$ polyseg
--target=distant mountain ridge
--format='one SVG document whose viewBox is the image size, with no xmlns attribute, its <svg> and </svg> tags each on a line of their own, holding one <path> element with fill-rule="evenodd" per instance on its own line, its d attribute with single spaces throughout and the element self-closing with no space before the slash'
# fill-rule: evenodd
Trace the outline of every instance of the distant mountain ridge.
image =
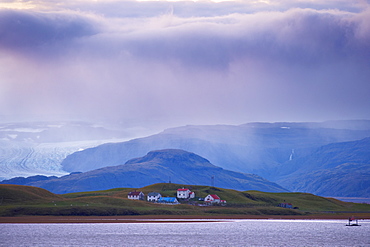
<svg viewBox="0 0 370 247">
<path fill-rule="evenodd" d="M 121 143 L 109 143 L 74 153 L 66 157 L 62 163 L 63 169 L 68 172 L 79 171 L 87 171 L 107 166 L 119 165 L 132 158 L 142 156 L 152 150 L 166 149 L 170 148 L 186 150 L 197 154 L 208 159 L 213 164 L 229 170 L 257 174 L 270 180 L 274 180 L 278 178 L 276 173 L 288 160 L 304 157 L 324 145 L 332 143 L 359 140 L 370 136 L 370 121 L 354 121 L 352 126 L 346 129 L 336 128 L 349 125 L 348 121 L 341 122 L 317 123 L 251 123 L 238 126 L 226 125 L 196 126 L 185 126 L 166 130 L 158 134 Z"/>
<path fill-rule="evenodd" d="M 35 182 L 35 177 L 31 177 L 28 182 L 21 181 L 23 185 L 37 186 L 48 190 L 54 193 L 64 193 L 101 190 L 122 187 L 140 187 L 149 185 L 155 183 L 171 182 L 183 184 L 206 185 L 211 183 L 211 177 L 214 177 L 214 182 L 216 186 L 224 188 L 242 190 L 258 190 L 272 192 L 286 192 L 287 190 L 276 184 L 253 174 L 247 174 L 225 170 L 219 167 L 212 165 L 208 160 L 193 153 L 175 149 L 170 149 L 166 150 L 159 150 L 150 152 L 143 157 L 133 159 L 128 161 L 123 165 L 108 167 L 82 173 L 74 174 L 58 178 L 45 179 L 44 177 Z M 4 181 L 1 183 L 15 183 L 20 181 L 19 178 Z"/>
<path fill-rule="evenodd" d="M 79 151 L 67 156 L 57 167 L 61 167 L 63 172 L 87 172 L 111 166 L 119 166 L 132 159 L 146 156 L 151 150 L 179 149 L 199 155 L 210 161 L 210 163 L 226 170 L 258 175 L 271 181 L 278 183 L 292 191 L 303 191 L 328 196 L 353 196 L 370 197 L 363 185 L 369 184 L 367 178 L 368 160 L 366 154 L 370 153 L 367 140 L 370 135 L 370 120 L 365 120 L 336 121 L 300 123 L 283 122 L 275 123 L 250 123 L 236 126 L 232 125 L 184 126 L 165 130 L 158 134 L 119 143 L 108 143 Z M 23 148 L 24 152 L 16 162 L 27 162 L 27 169 L 32 162 L 38 165 L 38 161 L 46 160 L 43 156 L 33 160 L 34 150 Z M 9 152 L 6 156 L 4 171 L 12 166 L 14 152 Z M 347 174 L 349 170 L 357 179 L 348 179 Z M 140 181 L 132 180 L 131 187 L 137 187 Z M 106 179 L 100 182 L 110 184 L 110 179 Z M 22 182 L 23 178 L 17 178 L 18 182 Z M 65 177 L 72 177 L 79 174 L 73 174 Z M 44 176 L 43 180 L 52 180 Z M 24 164 L 20 163 L 19 167 L 22 168 Z M 54 154 L 49 149 L 48 154 Z M 53 176 L 58 174 L 48 173 Z M 167 177 L 164 181 L 168 181 Z"/>
<path fill-rule="evenodd" d="M 336 143 L 329 144 L 321 147 L 311 154 L 305 157 L 289 162 L 281 173 L 285 174 L 276 182 L 294 191 L 308 192 L 325 196 L 352 197 L 370 197 L 370 138 L 366 138 L 356 141 Z"/>
<path fill-rule="evenodd" d="M 181 149 L 195 153 L 209 160 L 213 164 L 228 170 L 256 174 L 271 181 L 280 183 L 290 190 L 306 191 L 313 193 L 324 193 L 324 195 L 354 195 L 363 190 L 351 186 L 347 189 L 342 186 L 329 186 L 331 190 L 321 191 L 314 189 L 310 183 L 305 183 L 304 173 L 297 182 L 300 182 L 300 186 L 293 185 L 292 179 L 286 176 L 301 169 L 306 175 L 319 169 L 320 164 L 311 165 L 303 162 L 324 146 L 338 143 L 356 141 L 370 137 L 370 120 L 358 120 L 356 121 L 331 121 L 319 123 L 291 123 L 287 122 L 273 123 L 250 123 L 237 126 L 227 125 L 193 126 L 186 126 L 169 129 L 158 134 L 143 138 L 135 139 L 126 142 L 105 144 L 68 155 L 61 164 L 65 170 L 70 172 L 77 171 L 87 171 L 101 167 L 118 165 L 127 160 L 144 155 L 151 150 L 168 149 Z M 324 185 L 325 180 L 317 180 L 317 187 Z M 311 159 L 320 160 L 319 156 Z M 339 173 L 334 178 L 339 179 Z M 333 166 L 329 169 L 337 169 Z M 326 155 L 326 159 L 331 158 Z"/>
</svg>

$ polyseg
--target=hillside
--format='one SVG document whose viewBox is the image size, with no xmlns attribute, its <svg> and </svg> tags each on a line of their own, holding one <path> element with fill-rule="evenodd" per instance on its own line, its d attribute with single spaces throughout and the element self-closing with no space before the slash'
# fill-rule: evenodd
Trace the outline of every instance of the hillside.
<svg viewBox="0 0 370 247">
<path fill-rule="evenodd" d="M 2 184 L 0 187 L 0 191 L 1 205 L 27 204 L 35 204 L 53 201 L 56 200 L 62 200 L 62 196 L 54 194 L 44 189 L 36 187 L 28 186 L 12 185 Z"/>
<path fill-rule="evenodd" d="M 55 193 L 63 193 L 109 189 L 119 187 L 142 187 L 150 184 L 167 182 L 170 180 L 175 183 L 192 184 L 211 184 L 211 178 L 214 178 L 213 183 L 219 187 L 241 190 L 257 190 L 273 192 L 282 192 L 287 190 L 276 184 L 260 177 L 256 175 L 230 171 L 213 165 L 207 160 L 196 154 L 176 149 L 161 150 L 153 151 L 142 157 L 129 160 L 123 165 L 107 167 L 87 172 L 73 174 L 59 178 L 54 178 L 48 179 L 42 176 L 39 181 L 33 177 L 26 179 L 17 178 L 9 180 L 2 181 L 2 183 L 21 183 L 25 185 L 31 185 L 47 189 Z"/>
<path fill-rule="evenodd" d="M 171 149 L 180 149 L 198 154 L 217 166 L 226 170 L 258 175 L 278 184 L 291 191 L 299 191 L 332 196 L 339 195 L 369 197 L 365 186 L 368 182 L 368 159 L 364 154 L 368 153 L 369 147 L 364 148 L 355 142 L 370 136 L 370 121 L 366 120 L 356 121 L 333 121 L 318 123 L 253 123 L 237 125 L 184 126 L 166 130 L 158 134 L 125 142 L 97 145 L 105 141 L 98 138 L 121 138 L 127 136 L 127 131 L 120 128 L 104 128 L 100 126 L 79 122 L 67 123 L 55 122 L 12 124 L 0 125 L 0 180 L 18 177 L 4 182 L 42 186 L 30 181 L 43 180 L 44 184 L 59 186 L 59 181 L 63 180 L 67 183 L 55 189 L 63 194 L 65 186 L 84 190 L 79 183 L 74 184 L 75 174 L 57 179 L 52 175 L 61 176 L 71 173 L 91 171 L 109 166 L 119 166 L 131 159 L 144 156 L 152 150 Z M 111 184 L 111 188 L 118 186 L 144 186 L 143 181 L 129 178 L 122 185 L 117 178 L 107 175 L 99 184 Z M 150 183 L 165 182 L 176 177 L 163 170 L 160 176 L 151 178 Z M 211 184 L 210 177 L 216 174 L 206 174 L 199 182 L 183 181 L 179 182 Z M 84 182 L 95 187 L 94 173 L 90 173 L 91 177 L 85 177 Z M 334 147 L 335 153 L 319 152 L 328 145 Z M 337 160 L 326 167 L 326 160 L 332 160 Z M 140 179 L 145 175 L 138 173 L 132 173 Z M 351 173 L 352 179 L 345 178 L 347 172 Z M 215 176 L 215 185 L 221 181 Z M 335 144 L 349 142 L 347 146 Z M 144 181 L 152 176 L 148 172 Z M 26 179 L 20 178 L 34 176 Z M 236 188 L 242 190 L 248 188 Z M 260 187 L 256 189 L 266 190 Z M 44 175 L 43 177 L 33 175 Z"/>
<path fill-rule="evenodd" d="M 140 191 L 146 194 L 153 191 L 159 192 L 165 196 L 175 196 L 177 188 L 186 187 L 191 188 L 191 190 L 195 192 L 196 197 L 204 197 L 210 194 L 217 194 L 221 199 L 226 200 L 229 206 L 234 207 L 256 207 L 266 205 L 271 206 L 275 206 L 283 202 L 287 202 L 292 203 L 294 207 L 298 207 L 302 211 L 308 211 L 312 212 L 323 211 L 339 211 L 352 210 L 351 207 L 355 210 L 361 210 L 365 209 L 370 210 L 370 205 L 362 205 L 344 202 L 331 198 L 326 198 L 307 193 L 297 193 L 299 192 L 292 193 L 288 192 L 276 193 L 256 191 L 239 191 L 214 187 L 192 185 L 190 186 L 178 184 L 163 184 L 155 184 L 141 188 Z"/>
<path fill-rule="evenodd" d="M 142 191 L 146 194 L 153 191 L 159 192 L 164 196 L 174 196 L 178 188 L 185 187 L 189 188 L 196 193 L 195 202 L 198 202 L 198 197 L 204 197 L 209 194 L 216 194 L 224 200 L 227 200 L 227 206 L 215 206 L 201 207 L 187 204 L 171 205 L 156 204 L 151 202 L 131 200 L 127 199 L 128 194 L 134 188 L 119 188 L 108 190 L 88 192 L 73 193 L 61 195 L 56 195 L 42 189 L 24 186 L 8 185 L 0 185 L 0 198 L 4 199 L 0 206 L 0 216 L 37 215 L 57 215 L 61 216 L 74 215 L 84 216 L 93 215 L 109 216 L 126 215 L 176 215 L 180 216 L 189 215 L 196 215 L 199 217 L 206 217 L 226 215 L 241 215 L 246 218 L 249 216 L 278 215 L 289 215 L 294 216 L 316 214 L 324 214 L 328 211 L 333 212 L 329 215 L 346 213 L 350 212 L 355 215 L 360 214 L 362 215 L 370 213 L 370 205 L 364 204 L 347 203 L 333 199 L 321 197 L 305 193 L 270 193 L 255 191 L 238 191 L 207 186 L 203 186 L 179 184 L 161 183 L 135 189 Z M 288 209 L 276 207 L 280 202 L 288 202 L 298 209 Z M 12 201 L 10 194 L 16 192 L 17 197 L 17 201 Z"/>
<path fill-rule="evenodd" d="M 253 123 L 236 126 L 231 125 L 185 126 L 166 130 L 156 135 L 120 143 L 109 143 L 71 154 L 63 160 L 62 166 L 65 171 L 72 172 L 83 172 L 103 167 L 120 165 L 127 160 L 145 155 L 151 150 L 170 149 L 180 149 L 197 154 L 207 159 L 213 164 L 228 170 L 257 174 L 272 181 L 278 179 L 277 172 L 288 161 L 307 156 L 322 146 L 332 143 L 359 140 L 370 136 L 370 121 L 340 121 L 336 122 L 312 123 Z"/>
<path fill-rule="evenodd" d="M 370 138 L 366 138 L 361 140 L 348 142 L 337 143 L 326 145 L 318 149 L 310 155 L 290 162 L 286 166 L 280 173 L 287 174 L 277 181 L 278 183 L 294 191 L 309 192 L 319 195 L 326 196 L 351 197 L 370 197 Z"/>
</svg>

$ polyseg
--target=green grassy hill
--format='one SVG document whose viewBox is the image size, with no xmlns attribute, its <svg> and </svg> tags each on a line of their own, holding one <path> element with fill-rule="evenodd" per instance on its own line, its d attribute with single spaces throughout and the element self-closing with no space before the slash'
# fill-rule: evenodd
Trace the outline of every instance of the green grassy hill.
<svg viewBox="0 0 370 247">
<path fill-rule="evenodd" d="M 63 200 L 62 196 L 54 194 L 44 189 L 36 187 L 29 186 L 13 185 L 9 185 L 5 184 L 0 186 L 0 206 L 6 205 L 25 204 L 37 204 L 48 201 Z"/>
<path fill-rule="evenodd" d="M 349 203 L 329 198 L 325 198 L 305 193 L 270 193 L 255 191 L 248 191 L 242 192 L 238 191 L 207 186 L 184 185 L 178 184 L 159 183 L 141 188 L 122 188 L 100 191 L 73 193 L 61 195 L 57 195 L 40 188 L 26 186 L 10 185 L 0 185 L 0 216 L 35 215 L 78 215 L 82 216 L 93 215 L 195 215 L 203 216 L 208 215 L 304 215 L 315 213 L 339 212 L 366 212 L 370 213 L 370 205 L 364 204 Z M 179 205 L 167 205 L 151 203 L 151 202 L 131 200 L 127 199 L 127 194 L 134 189 L 141 191 L 145 194 L 155 191 L 160 193 L 164 196 L 175 196 L 177 188 L 185 187 L 190 189 L 196 193 L 196 197 L 192 202 L 193 204 L 202 203 L 198 198 L 203 198 L 209 194 L 216 194 L 223 200 L 227 201 L 227 206 L 212 206 L 202 207 L 195 205 L 189 205 L 187 201 Z M 280 202 L 292 203 L 298 209 L 288 209 L 277 207 Z"/>
</svg>

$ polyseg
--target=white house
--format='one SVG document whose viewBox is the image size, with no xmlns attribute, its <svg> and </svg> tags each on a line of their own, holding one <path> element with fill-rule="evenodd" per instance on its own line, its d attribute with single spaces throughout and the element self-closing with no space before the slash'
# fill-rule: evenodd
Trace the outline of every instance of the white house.
<svg viewBox="0 0 370 247">
<path fill-rule="evenodd" d="M 208 194 L 210 195 L 207 195 L 204 199 L 205 202 L 216 203 L 220 203 L 221 201 L 220 197 L 216 196 L 218 195 L 212 194 Z"/>
<path fill-rule="evenodd" d="M 195 197 L 195 193 L 186 188 L 181 188 L 183 189 L 178 189 L 177 192 L 177 198 L 187 199 L 188 198 L 193 198 Z"/>
<path fill-rule="evenodd" d="M 141 192 L 137 192 L 136 191 L 132 192 L 129 192 L 128 195 L 128 199 L 137 200 L 144 200 L 144 193 L 140 191 Z"/>
<path fill-rule="evenodd" d="M 162 196 L 160 193 L 156 192 L 151 192 L 149 193 L 148 193 L 147 197 L 147 201 L 153 202 L 157 202 Z"/>
<path fill-rule="evenodd" d="M 189 198 L 195 198 L 195 192 L 190 192 L 189 194 Z"/>
</svg>

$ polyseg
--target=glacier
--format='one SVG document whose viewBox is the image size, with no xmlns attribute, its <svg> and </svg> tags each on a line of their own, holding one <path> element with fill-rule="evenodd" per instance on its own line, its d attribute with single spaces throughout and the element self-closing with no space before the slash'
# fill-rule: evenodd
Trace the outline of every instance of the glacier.
<svg viewBox="0 0 370 247">
<path fill-rule="evenodd" d="M 109 142 L 120 142 L 129 140 L 132 137 L 126 132 L 119 128 L 109 129 L 93 124 L 82 122 L 19 122 L 15 123 L 0 123 L 0 181 L 16 177 L 26 177 L 35 175 L 56 176 L 62 176 L 70 173 L 64 171 L 61 165 L 62 160 L 72 153 Z"/>
</svg>

